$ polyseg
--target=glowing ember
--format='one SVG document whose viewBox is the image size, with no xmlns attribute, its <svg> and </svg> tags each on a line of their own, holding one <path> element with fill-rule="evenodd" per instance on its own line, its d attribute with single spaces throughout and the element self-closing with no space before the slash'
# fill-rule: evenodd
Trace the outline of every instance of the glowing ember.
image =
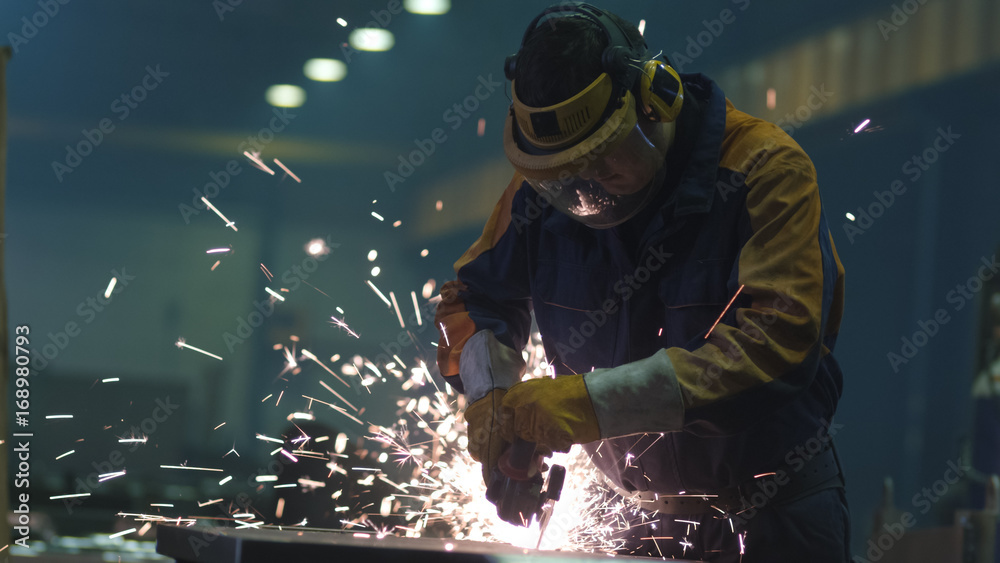
<svg viewBox="0 0 1000 563">
<path fill-rule="evenodd" d="M 204 204 L 210 209 L 214 212 L 225 222 L 227 227 L 231 227 L 234 231 L 238 231 L 235 225 L 235 223 L 227 219 L 207 198 L 203 196 L 201 199 Z"/>
<path fill-rule="evenodd" d="M 174 344 L 179 348 L 186 348 L 203 354 L 219 360 L 223 360 L 223 358 L 221 357 L 198 348 L 186 344 L 183 338 L 181 338 Z"/>
<path fill-rule="evenodd" d="M 293 173 L 282 163 L 276 158 L 273 158 L 274 162 L 290 177 L 298 183 L 301 183 L 301 180 Z"/>
</svg>

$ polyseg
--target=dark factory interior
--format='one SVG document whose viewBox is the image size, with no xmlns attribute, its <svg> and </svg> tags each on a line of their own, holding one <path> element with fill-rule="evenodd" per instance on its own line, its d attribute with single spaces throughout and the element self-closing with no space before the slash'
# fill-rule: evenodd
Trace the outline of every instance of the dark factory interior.
<svg viewBox="0 0 1000 563">
<path fill-rule="evenodd" d="M 518 50 L 528 22 L 556 0 L 298 0 L 96 1 L 6 0 L 0 8 L 0 243 L 0 312 L 4 334 L 3 500 L 8 509 L 0 556 L 39 561 L 264 561 L 359 557 L 477 561 L 590 560 L 616 550 L 608 516 L 635 510 L 610 489 L 579 448 L 551 458 L 569 471 L 548 530 L 503 523 L 486 497 L 479 466 L 466 452 L 465 399 L 438 368 L 440 288 L 456 276 L 454 264 L 482 233 L 515 170 L 504 153 L 504 125 L 513 104 L 504 58 Z M 1000 185 L 993 167 L 1000 124 L 1000 3 L 987 0 L 845 0 L 841 2 L 594 0 L 641 29 L 651 55 L 663 54 L 680 74 L 710 77 L 737 109 L 775 124 L 811 157 L 832 243 L 844 269 L 844 310 L 834 353 L 844 378 L 836 416 L 784 459 L 807 458 L 834 441 L 850 511 L 850 560 L 1000 562 L 997 528 L 1000 443 Z M 524 351 L 529 374 L 544 376 L 552 369 L 536 331 Z M 685 546 L 687 535 L 663 541 Z"/>
</svg>

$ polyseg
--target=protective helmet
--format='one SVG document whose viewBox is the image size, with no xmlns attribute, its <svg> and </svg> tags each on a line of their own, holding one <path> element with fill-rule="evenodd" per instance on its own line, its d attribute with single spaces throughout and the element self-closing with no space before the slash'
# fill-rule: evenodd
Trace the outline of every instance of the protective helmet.
<svg viewBox="0 0 1000 563">
<path fill-rule="evenodd" d="M 585 3 L 565 3 L 549 7 L 531 22 L 522 41 L 522 50 L 530 35 L 554 18 L 584 18 L 603 30 L 608 44 L 602 55 L 602 73 L 581 91 L 561 102 L 545 107 L 530 107 L 518 99 L 516 83 L 518 53 L 507 57 L 504 74 L 512 81 L 512 101 L 504 132 L 505 153 L 510 161 L 532 187 L 562 212 L 593 228 L 608 228 L 626 221 L 653 199 L 662 184 L 664 157 L 670 140 L 660 133 L 656 124 L 675 121 L 684 98 L 680 78 L 672 68 L 660 61 L 645 59 L 646 45 L 633 43 L 623 29 L 602 10 Z"/>
</svg>

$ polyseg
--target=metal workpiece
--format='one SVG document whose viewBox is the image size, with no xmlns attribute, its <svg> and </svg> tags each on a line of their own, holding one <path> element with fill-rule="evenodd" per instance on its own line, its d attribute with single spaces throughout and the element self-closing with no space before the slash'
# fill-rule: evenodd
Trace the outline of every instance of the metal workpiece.
<svg viewBox="0 0 1000 563">
<path fill-rule="evenodd" d="M 504 544 L 432 538 L 411 538 L 346 531 L 291 528 L 232 528 L 201 526 L 188 527 L 160 524 L 157 528 L 157 553 L 173 558 L 179 563 L 271 563 L 275 561 L 354 561 L 424 563 L 555 563 L 600 561 L 609 559 L 612 554 L 547 551 L 519 548 Z M 648 561 L 644 558 L 615 556 L 614 560 Z"/>
</svg>

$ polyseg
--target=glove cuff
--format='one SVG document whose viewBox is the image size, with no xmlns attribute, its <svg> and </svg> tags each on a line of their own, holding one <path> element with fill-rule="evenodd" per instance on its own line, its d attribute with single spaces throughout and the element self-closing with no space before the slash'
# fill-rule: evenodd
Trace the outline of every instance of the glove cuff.
<svg viewBox="0 0 1000 563">
<path fill-rule="evenodd" d="M 614 368 L 601 369 L 585 374 L 584 380 L 591 399 L 600 429 L 601 438 L 607 439 L 636 433 L 678 431 L 683 427 L 684 407 L 675 370 L 664 348 L 652 356 Z"/>
<path fill-rule="evenodd" d="M 526 370 L 526 365 L 519 352 L 501 343 L 490 330 L 481 330 L 467 340 L 461 352 L 459 373 L 467 400 L 470 404 L 484 397 L 494 389 L 508 389 L 520 381 Z"/>
</svg>

